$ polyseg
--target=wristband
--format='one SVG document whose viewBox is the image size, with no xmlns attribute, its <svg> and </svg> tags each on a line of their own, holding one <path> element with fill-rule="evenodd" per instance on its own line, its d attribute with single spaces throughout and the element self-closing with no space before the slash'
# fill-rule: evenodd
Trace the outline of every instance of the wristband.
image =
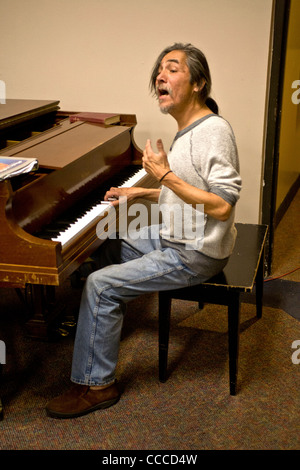
<svg viewBox="0 0 300 470">
<path fill-rule="evenodd" d="M 173 171 L 171 170 L 168 171 L 163 175 L 159 181 L 160 183 L 165 177 L 165 176 L 171 172 Z"/>
</svg>

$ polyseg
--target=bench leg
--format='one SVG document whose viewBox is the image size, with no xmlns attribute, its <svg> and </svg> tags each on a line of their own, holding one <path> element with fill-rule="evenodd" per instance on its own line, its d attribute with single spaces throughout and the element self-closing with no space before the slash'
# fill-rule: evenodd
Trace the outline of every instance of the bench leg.
<svg viewBox="0 0 300 470">
<path fill-rule="evenodd" d="M 236 395 L 238 368 L 239 342 L 240 311 L 240 296 L 239 292 L 232 295 L 228 305 L 228 327 L 229 361 L 229 371 L 230 395 Z"/>
<path fill-rule="evenodd" d="M 261 318 L 262 316 L 263 295 L 264 275 L 264 253 L 261 257 L 258 268 L 255 281 L 256 281 L 256 306 L 257 318 Z"/>
<path fill-rule="evenodd" d="M 160 382 L 166 382 L 167 378 L 168 347 L 169 341 L 170 322 L 171 302 L 171 298 L 165 292 L 160 292 L 159 295 L 159 378 Z"/>
</svg>

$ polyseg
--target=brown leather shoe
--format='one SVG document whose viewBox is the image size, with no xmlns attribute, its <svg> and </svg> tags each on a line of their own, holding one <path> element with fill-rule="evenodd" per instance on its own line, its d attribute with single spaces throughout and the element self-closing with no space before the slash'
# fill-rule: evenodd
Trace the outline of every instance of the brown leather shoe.
<svg viewBox="0 0 300 470">
<path fill-rule="evenodd" d="M 88 386 L 75 384 L 71 389 L 64 394 L 51 400 L 46 407 L 47 415 L 54 418 L 75 418 L 89 413 L 96 410 L 107 408 L 115 404 L 119 400 L 120 396 L 119 392 L 115 383 L 110 386 L 102 390 L 93 390 Z"/>
</svg>

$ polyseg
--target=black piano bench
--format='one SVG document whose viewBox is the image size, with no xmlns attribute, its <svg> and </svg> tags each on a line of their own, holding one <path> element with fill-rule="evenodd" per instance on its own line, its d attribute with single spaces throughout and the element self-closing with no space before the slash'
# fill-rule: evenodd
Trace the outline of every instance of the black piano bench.
<svg viewBox="0 0 300 470">
<path fill-rule="evenodd" d="M 256 312 L 257 318 L 261 318 L 262 314 L 264 271 L 264 262 L 265 258 L 264 251 L 268 227 L 264 225 L 242 224 L 236 224 L 237 232 L 237 237 L 234 250 L 223 272 L 204 283 L 195 286 L 172 290 L 159 292 L 159 380 L 165 383 L 167 379 L 167 369 L 171 303 L 172 299 L 179 299 L 198 302 L 200 306 L 206 303 L 228 306 L 228 337 L 229 359 L 229 373 L 230 395 L 236 395 L 238 366 L 240 310 L 240 294 L 244 292 L 252 292 L 256 284 Z"/>
</svg>

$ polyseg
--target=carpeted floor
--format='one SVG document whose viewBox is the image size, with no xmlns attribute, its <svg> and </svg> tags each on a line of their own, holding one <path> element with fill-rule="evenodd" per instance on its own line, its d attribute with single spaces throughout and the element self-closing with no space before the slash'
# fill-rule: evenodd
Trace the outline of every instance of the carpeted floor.
<svg viewBox="0 0 300 470">
<path fill-rule="evenodd" d="M 7 450 L 247 450 L 300 450 L 300 364 L 293 363 L 292 356 L 300 359 L 300 352 L 292 348 L 293 341 L 300 340 L 299 289 L 299 270 L 290 276 L 266 282 L 262 320 L 257 321 L 252 296 L 246 296 L 242 305 L 238 395 L 229 396 L 227 338 L 227 317 L 225 308 L 208 305 L 200 311 L 194 302 L 173 301 L 169 362 L 169 380 L 163 385 L 158 380 L 157 295 L 146 296 L 130 303 L 125 322 L 118 369 L 119 382 L 124 392 L 120 402 L 112 408 L 72 420 L 56 420 L 46 417 L 44 408 L 48 400 L 68 388 L 73 342 L 72 334 L 57 342 L 47 343 L 29 340 L 25 335 L 23 314 L 19 300 L 14 291 L 1 290 L 0 338 L 7 344 L 7 362 L 0 391 L 4 406 L 4 419 L 0 424 L 0 450 Z M 278 228 L 277 245 L 284 246 L 286 233 L 293 238 L 295 249 L 293 256 L 281 251 L 275 262 L 274 278 L 297 267 L 300 244 L 297 218 L 285 233 L 284 220 Z M 58 291 L 58 298 L 67 303 L 70 313 L 77 308 L 80 293 L 65 285 Z M 299 213 L 299 196 L 294 201 L 285 219 L 289 221 L 290 213 Z"/>
</svg>

